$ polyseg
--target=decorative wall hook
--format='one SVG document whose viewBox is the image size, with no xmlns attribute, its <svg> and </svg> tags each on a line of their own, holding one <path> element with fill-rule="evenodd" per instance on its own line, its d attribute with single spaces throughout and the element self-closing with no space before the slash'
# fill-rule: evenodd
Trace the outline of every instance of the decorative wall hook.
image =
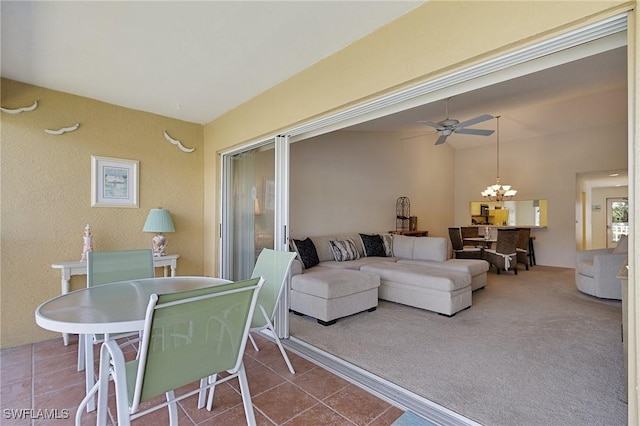
<svg viewBox="0 0 640 426">
<path fill-rule="evenodd" d="M 80 124 L 76 123 L 75 125 L 67 127 L 62 128 L 57 130 L 45 129 L 45 132 L 49 134 L 56 135 L 61 135 L 65 133 L 74 131 L 78 129 Z"/>
<path fill-rule="evenodd" d="M 28 112 L 32 111 L 36 109 L 38 105 L 38 101 L 34 101 L 34 102 L 31 106 L 16 108 L 18 109 L 11 109 L 0 107 L 0 111 L 10 114 L 18 114 L 24 112 Z"/>
<path fill-rule="evenodd" d="M 180 141 L 173 138 L 168 135 L 166 131 L 164 131 L 164 136 L 166 140 L 172 144 L 177 146 L 180 150 L 186 153 L 190 153 L 194 151 L 196 149 L 194 148 L 188 148 L 184 147 Z"/>
</svg>

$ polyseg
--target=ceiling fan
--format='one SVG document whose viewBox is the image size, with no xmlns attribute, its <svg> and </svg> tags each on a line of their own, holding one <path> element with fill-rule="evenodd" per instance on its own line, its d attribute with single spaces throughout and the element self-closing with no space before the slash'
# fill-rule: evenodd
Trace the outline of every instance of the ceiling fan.
<svg viewBox="0 0 640 426">
<path fill-rule="evenodd" d="M 417 121 L 419 122 L 435 128 L 440 135 L 435 144 L 435 145 L 439 145 L 445 142 L 448 136 L 454 133 L 466 134 L 471 135 L 488 136 L 495 132 L 494 130 L 476 129 L 468 129 L 466 127 L 495 118 L 489 114 L 485 114 L 460 122 L 459 120 L 449 118 L 449 99 L 446 99 L 446 118 L 443 120 L 438 122 L 426 121 Z"/>
</svg>

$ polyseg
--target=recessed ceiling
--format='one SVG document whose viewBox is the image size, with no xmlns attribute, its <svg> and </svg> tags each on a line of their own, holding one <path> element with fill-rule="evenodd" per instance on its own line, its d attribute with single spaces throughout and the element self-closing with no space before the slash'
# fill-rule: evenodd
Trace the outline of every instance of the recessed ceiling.
<svg viewBox="0 0 640 426">
<path fill-rule="evenodd" d="M 500 142 L 518 140 L 611 125 L 627 126 L 627 88 L 626 47 L 621 47 L 548 69 L 454 96 L 449 100 L 449 117 L 463 121 L 485 113 L 500 117 Z M 433 144 L 438 136 L 434 129 L 417 121 L 424 120 L 437 122 L 446 118 L 446 101 L 441 100 L 349 127 L 342 130 L 365 131 L 386 131 L 399 132 L 399 138 L 414 138 Z M 496 133 L 488 137 L 453 134 L 447 139 L 447 143 L 454 148 L 474 147 L 496 143 Z M 495 119 L 474 125 L 470 128 L 496 129 Z"/>
<path fill-rule="evenodd" d="M 91 2 L 1 1 L 1 75 L 6 78 L 95 99 L 122 106 L 197 123 L 206 123 L 372 32 L 423 3 L 418 1 L 297 1 Z"/>
</svg>

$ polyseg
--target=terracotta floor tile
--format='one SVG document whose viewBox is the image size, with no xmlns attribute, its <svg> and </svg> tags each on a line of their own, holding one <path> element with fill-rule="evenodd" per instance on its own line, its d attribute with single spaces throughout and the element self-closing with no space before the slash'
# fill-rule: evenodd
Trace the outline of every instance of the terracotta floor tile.
<svg viewBox="0 0 640 426">
<path fill-rule="evenodd" d="M 54 370 L 50 373 L 36 374 L 33 380 L 33 386 L 34 394 L 41 394 L 56 390 L 57 389 L 64 388 L 82 383 L 85 381 L 85 376 L 84 372 L 78 372 L 76 366 L 64 368 Z"/>
<path fill-rule="evenodd" d="M 390 425 L 402 415 L 405 412 L 397 407 L 391 406 L 372 422 L 367 426 L 386 426 Z"/>
<path fill-rule="evenodd" d="M 279 386 L 269 390 L 253 398 L 253 402 L 254 406 L 264 413 L 270 419 L 277 424 L 281 424 L 292 418 L 297 414 L 311 407 L 319 401 L 288 381 Z"/>
<path fill-rule="evenodd" d="M 353 426 L 353 423 L 325 405 L 321 403 L 319 403 L 298 415 L 284 424 L 287 426 L 306 426 L 311 425 L 334 426 Z"/>
<path fill-rule="evenodd" d="M 350 385 L 323 401 L 326 404 L 342 415 L 358 425 L 365 425 L 371 422 L 391 406 L 391 405 L 369 393 L 354 385 Z"/>
<path fill-rule="evenodd" d="M 318 368 L 313 370 L 297 374 L 290 381 L 318 399 L 322 400 L 349 386 L 349 382 L 321 368 Z"/>
<path fill-rule="evenodd" d="M 262 426 L 305 425 L 349 425 L 358 424 L 376 426 L 389 425 L 404 412 L 295 354 L 288 352 L 297 374 L 293 375 L 288 370 L 275 343 L 257 335 L 260 351 L 256 352 L 249 342 L 244 358 L 257 424 Z M 32 421 L 25 418 L 2 419 L 2 425 L 16 426 L 63 425 L 72 424 L 78 405 L 84 396 L 84 372 L 77 372 L 77 338 L 71 335 L 70 344 L 65 347 L 60 338 L 0 351 L 2 370 L 1 394 L 2 409 L 24 410 L 15 413 L 38 414 L 38 409 L 50 411 L 40 416 L 64 416 L 64 410 L 68 410 L 68 419 L 36 418 Z M 213 411 L 197 408 L 197 394 L 179 402 L 179 420 L 181 425 L 234 425 L 245 424 L 245 416 L 237 378 L 217 385 Z M 168 410 L 164 407 L 135 421 L 133 425 L 168 424 Z M 116 413 L 113 381 L 109 383 L 108 426 L 114 426 Z M 88 413 L 84 410 L 81 419 L 82 425 L 95 424 L 96 412 Z M 197 388 L 198 382 L 177 390 L 178 395 Z M 135 349 L 125 349 L 127 357 L 135 356 Z M 94 346 L 94 352 L 98 361 L 99 346 Z M 163 401 L 164 397 L 158 397 L 156 401 Z"/>
</svg>

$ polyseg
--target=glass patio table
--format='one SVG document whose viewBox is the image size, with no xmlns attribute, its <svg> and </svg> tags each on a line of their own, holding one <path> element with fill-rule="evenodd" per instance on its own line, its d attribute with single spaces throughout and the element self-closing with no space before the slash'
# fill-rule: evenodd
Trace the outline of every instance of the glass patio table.
<svg viewBox="0 0 640 426">
<path fill-rule="evenodd" d="M 35 311 L 36 324 L 45 329 L 62 333 L 81 334 L 104 334 L 106 341 L 111 334 L 119 333 L 136 332 L 144 328 L 146 309 L 151 295 L 191 290 L 231 282 L 225 279 L 205 277 L 164 277 L 124 281 L 85 288 L 61 295 L 42 303 Z M 88 350 L 85 351 L 85 369 L 87 392 L 89 392 L 94 383 L 93 370 L 94 362 L 92 345 L 87 345 Z M 98 424 L 103 424 L 100 419 L 106 420 L 106 407 L 98 405 Z M 89 412 L 96 408 L 92 397 L 87 406 Z"/>
</svg>

